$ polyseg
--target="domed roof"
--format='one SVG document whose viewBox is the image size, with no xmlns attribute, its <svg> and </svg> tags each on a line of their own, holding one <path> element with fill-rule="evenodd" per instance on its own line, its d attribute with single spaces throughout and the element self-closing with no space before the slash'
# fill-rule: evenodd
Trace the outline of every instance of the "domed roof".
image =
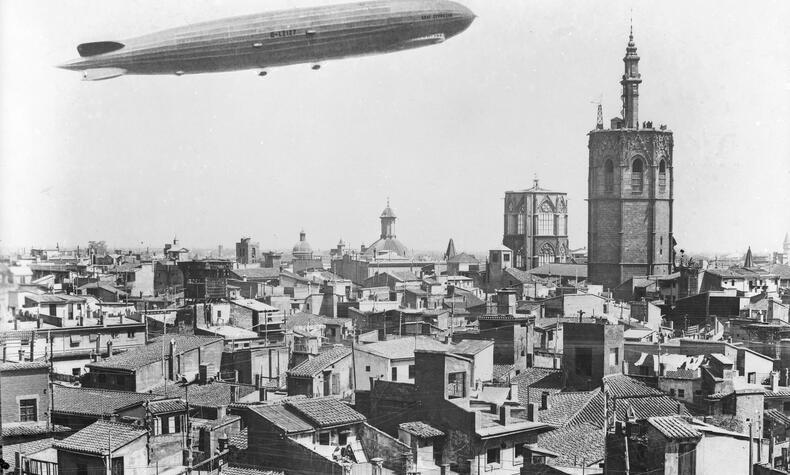
<svg viewBox="0 0 790 475">
<path fill-rule="evenodd" d="M 396 218 L 396 216 L 393 210 L 390 206 L 389 199 L 387 201 L 387 205 L 384 210 L 383 210 L 381 215 L 380 218 Z"/>
<path fill-rule="evenodd" d="M 402 257 L 407 257 L 408 253 L 408 250 L 406 246 L 398 240 L 394 238 L 382 238 L 370 245 L 365 251 L 364 255 L 369 256 L 375 256 L 379 253 L 385 251 L 393 252 Z"/>
<path fill-rule="evenodd" d="M 306 240 L 306 233 L 302 230 L 300 234 L 300 239 L 293 247 L 293 254 L 307 254 L 312 253 L 312 249 L 310 245 Z"/>
</svg>

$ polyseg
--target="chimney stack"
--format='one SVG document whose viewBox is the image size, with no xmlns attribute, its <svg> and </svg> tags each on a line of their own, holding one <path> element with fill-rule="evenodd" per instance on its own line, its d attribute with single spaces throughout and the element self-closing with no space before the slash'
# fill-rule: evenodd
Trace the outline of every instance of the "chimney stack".
<svg viewBox="0 0 790 475">
<path fill-rule="evenodd" d="M 510 425 L 511 420 L 511 407 L 507 405 L 504 405 L 499 408 L 499 423 L 504 426 Z"/>
<path fill-rule="evenodd" d="M 108 358 L 112 356 L 112 348 L 113 344 L 111 338 L 107 343 L 107 348 Z"/>
</svg>

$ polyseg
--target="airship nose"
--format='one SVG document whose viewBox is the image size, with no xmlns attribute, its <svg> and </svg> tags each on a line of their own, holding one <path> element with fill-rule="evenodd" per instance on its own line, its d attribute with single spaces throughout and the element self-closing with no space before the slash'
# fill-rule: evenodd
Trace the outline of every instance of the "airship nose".
<svg viewBox="0 0 790 475">
<path fill-rule="evenodd" d="M 61 64 L 56 65 L 57 68 L 75 71 L 83 69 L 84 64 L 84 60 L 82 58 L 78 58 L 66 62 Z"/>
</svg>

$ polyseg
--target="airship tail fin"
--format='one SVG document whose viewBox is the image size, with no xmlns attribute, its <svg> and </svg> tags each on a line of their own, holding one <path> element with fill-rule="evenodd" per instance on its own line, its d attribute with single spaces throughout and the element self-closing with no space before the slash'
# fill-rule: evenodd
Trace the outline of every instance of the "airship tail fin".
<svg viewBox="0 0 790 475">
<path fill-rule="evenodd" d="M 82 72 L 83 80 L 88 81 L 96 81 L 109 79 L 121 76 L 125 74 L 128 70 L 121 68 L 95 68 L 93 69 L 87 69 Z"/>
<path fill-rule="evenodd" d="M 126 46 L 122 43 L 111 41 L 102 41 L 100 42 L 96 42 L 84 43 L 77 46 L 78 53 L 82 57 L 87 57 L 116 51 Z"/>
</svg>

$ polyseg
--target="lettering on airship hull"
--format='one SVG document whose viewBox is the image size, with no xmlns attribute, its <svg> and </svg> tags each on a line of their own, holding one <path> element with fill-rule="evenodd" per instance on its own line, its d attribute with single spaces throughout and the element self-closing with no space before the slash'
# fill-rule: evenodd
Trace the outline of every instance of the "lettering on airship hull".
<svg viewBox="0 0 790 475">
<path fill-rule="evenodd" d="M 289 37 L 297 35 L 298 30 L 294 29 L 289 29 L 291 30 L 283 30 L 272 32 L 270 33 L 270 37 L 273 38 Z"/>
<path fill-rule="evenodd" d="M 423 20 L 427 20 L 444 19 L 451 18 L 454 16 L 450 13 L 435 13 L 437 14 L 427 15 L 422 15 L 421 18 Z"/>
</svg>

